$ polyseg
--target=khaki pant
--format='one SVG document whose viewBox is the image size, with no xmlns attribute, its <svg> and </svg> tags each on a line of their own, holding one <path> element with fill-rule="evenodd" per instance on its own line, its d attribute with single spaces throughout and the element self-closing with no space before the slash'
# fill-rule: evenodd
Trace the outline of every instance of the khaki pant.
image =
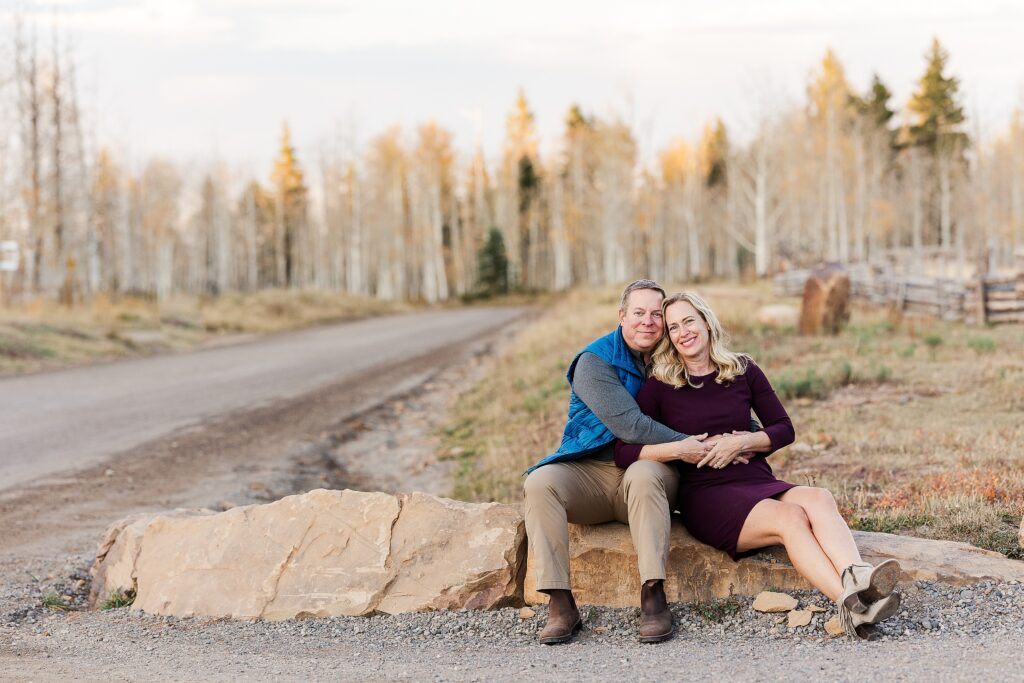
<svg viewBox="0 0 1024 683">
<path fill-rule="evenodd" d="M 662 463 L 640 459 L 624 471 L 612 461 L 582 460 L 545 465 L 533 471 L 525 481 L 525 518 L 527 534 L 534 559 L 538 590 L 570 589 L 568 522 L 579 524 L 598 524 L 615 520 L 629 524 L 632 540 L 637 553 L 641 582 L 654 579 L 664 579 L 669 545 L 670 521 L 670 500 L 674 501 L 678 484 L 678 475 L 675 469 Z"/>
</svg>

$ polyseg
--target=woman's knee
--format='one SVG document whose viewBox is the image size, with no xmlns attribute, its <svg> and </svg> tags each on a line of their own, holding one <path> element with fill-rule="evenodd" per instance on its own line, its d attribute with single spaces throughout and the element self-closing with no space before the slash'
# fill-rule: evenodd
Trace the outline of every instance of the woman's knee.
<svg viewBox="0 0 1024 683">
<path fill-rule="evenodd" d="M 782 502 L 776 512 L 776 519 L 780 535 L 784 537 L 794 533 L 802 533 L 810 528 L 810 521 L 806 512 L 802 506 L 797 504 Z"/>
<path fill-rule="evenodd" d="M 831 513 L 837 511 L 837 505 L 834 496 L 828 489 L 816 487 L 800 487 L 800 491 L 799 504 L 811 513 L 818 512 Z"/>
</svg>

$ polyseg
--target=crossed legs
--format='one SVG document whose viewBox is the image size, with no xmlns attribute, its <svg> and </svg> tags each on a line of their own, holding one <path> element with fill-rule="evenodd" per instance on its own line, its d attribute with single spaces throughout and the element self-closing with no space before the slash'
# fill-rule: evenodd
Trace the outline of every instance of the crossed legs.
<svg viewBox="0 0 1024 683">
<path fill-rule="evenodd" d="M 842 573 L 847 566 L 863 562 L 848 526 L 838 511 L 833 495 L 826 489 L 798 486 L 782 494 L 778 500 L 768 499 L 761 501 L 751 510 L 741 531 L 737 545 L 739 552 L 783 543 L 795 568 L 817 589 L 835 602 L 843 592 Z"/>
</svg>

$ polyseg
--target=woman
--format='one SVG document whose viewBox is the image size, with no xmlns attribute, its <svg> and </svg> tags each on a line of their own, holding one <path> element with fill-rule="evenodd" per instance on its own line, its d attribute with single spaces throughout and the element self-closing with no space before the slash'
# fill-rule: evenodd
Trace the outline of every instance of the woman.
<svg viewBox="0 0 1024 683">
<path fill-rule="evenodd" d="M 678 503 L 684 524 L 698 540 L 728 552 L 733 559 L 765 546 L 783 544 L 796 570 L 816 588 L 837 603 L 845 632 L 854 637 L 858 627 L 891 617 L 899 608 L 900 596 L 893 591 L 901 571 L 892 559 L 876 567 L 864 562 L 829 490 L 795 485 L 776 479 L 764 456 L 794 441 L 793 425 L 761 369 L 747 356 L 728 351 L 725 335 L 716 316 L 701 297 L 693 293 L 679 293 L 666 298 L 661 306 L 667 333 L 653 354 L 653 377 L 646 382 L 636 399 L 643 412 L 675 430 L 704 439 L 706 454 L 679 459 L 677 444 L 640 445 L 616 443 L 616 463 L 624 469 L 639 459 L 662 461 L 679 460 L 680 477 Z M 751 408 L 763 425 L 762 431 L 748 432 Z"/>
</svg>

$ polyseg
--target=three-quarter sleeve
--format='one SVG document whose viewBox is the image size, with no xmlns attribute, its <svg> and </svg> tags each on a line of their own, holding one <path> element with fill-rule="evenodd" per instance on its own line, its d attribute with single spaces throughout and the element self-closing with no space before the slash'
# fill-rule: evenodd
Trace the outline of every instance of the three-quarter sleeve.
<svg viewBox="0 0 1024 683">
<path fill-rule="evenodd" d="M 792 443 L 795 438 L 795 431 L 791 420 L 767 378 L 759 367 L 751 361 L 745 374 L 751 391 L 751 406 L 763 426 L 763 430 L 769 437 L 773 452 Z"/>
<path fill-rule="evenodd" d="M 660 423 L 661 419 L 659 382 L 649 378 L 641 389 L 636 398 L 637 404 L 642 413 L 648 416 L 655 422 Z M 615 462 L 619 467 L 624 469 L 638 460 L 644 444 L 627 443 L 618 438 L 615 443 Z"/>
</svg>

